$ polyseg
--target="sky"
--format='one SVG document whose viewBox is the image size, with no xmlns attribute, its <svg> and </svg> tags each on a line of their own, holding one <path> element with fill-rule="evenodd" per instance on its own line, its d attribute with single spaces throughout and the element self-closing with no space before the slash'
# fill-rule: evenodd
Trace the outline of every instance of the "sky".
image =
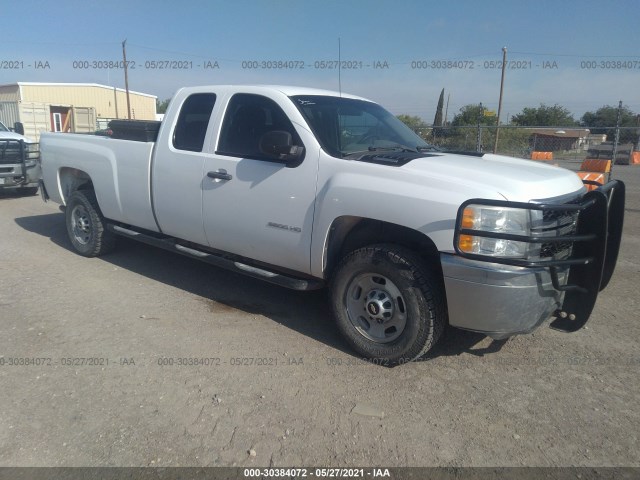
<svg viewBox="0 0 640 480">
<path fill-rule="evenodd" d="M 395 114 L 417 115 L 432 123 L 441 89 L 445 88 L 449 120 L 463 105 L 481 103 L 490 110 L 498 109 L 503 46 L 507 52 L 502 120 L 520 112 L 525 107 L 560 104 L 579 118 L 585 112 L 621 101 L 635 112 L 640 114 L 640 0 L 603 1 L 443 0 L 250 0 L 204 1 L 196 0 L 20 1 L 0 0 L 3 23 L 0 47 L 0 84 L 23 82 L 89 82 L 124 88 L 122 42 L 126 39 L 130 89 L 167 99 L 181 86 L 213 84 L 285 84 L 340 90 L 375 100 Z"/>
</svg>

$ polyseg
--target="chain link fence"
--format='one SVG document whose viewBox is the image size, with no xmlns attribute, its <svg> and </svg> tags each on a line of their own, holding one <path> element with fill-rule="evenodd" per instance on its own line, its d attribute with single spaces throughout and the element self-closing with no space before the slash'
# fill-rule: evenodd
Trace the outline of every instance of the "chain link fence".
<svg viewBox="0 0 640 480">
<path fill-rule="evenodd" d="M 498 127 L 494 126 L 478 125 L 480 126 L 452 126 L 421 129 L 416 131 L 425 141 L 441 148 L 453 151 L 474 151 L 492 153 L 495 147 L 495 153 L 522 158 L 551 161 L 561 161 L 570 167 L 575 164 L 577 170 L 585 158 L 613 158 L 613 151 L 615 146 L 617 164 L 626 164 L 633 163 L 634 150 L 637 154 L 640 132 L 640 127 L 602 127 L 591 129 L 573 126 L 547 127 L 524 127 L 507 125 Z M 499 139 L 496 145 L 496 133 Z M 617 134 L 618 139 L 617 146 L 615 140 Z"/>
</svg>

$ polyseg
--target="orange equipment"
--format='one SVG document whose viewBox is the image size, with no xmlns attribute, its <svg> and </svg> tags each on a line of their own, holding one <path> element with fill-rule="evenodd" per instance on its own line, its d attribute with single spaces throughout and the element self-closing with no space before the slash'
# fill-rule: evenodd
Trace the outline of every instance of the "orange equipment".
<svg viewBox="0 0 640 480">
<path fill-rule="evenodd" d="M 597 184 L 586 183 L 585 185 L 588 191 L 595 190 L 598 186 L 603 185 L 607 182 L 610 174 L 612 161 L 609 159 L 585 159 L 582 164 L 579 171 L 577 173 L 580 178 L 584 181 L 596 182 Z"/>
</svg>

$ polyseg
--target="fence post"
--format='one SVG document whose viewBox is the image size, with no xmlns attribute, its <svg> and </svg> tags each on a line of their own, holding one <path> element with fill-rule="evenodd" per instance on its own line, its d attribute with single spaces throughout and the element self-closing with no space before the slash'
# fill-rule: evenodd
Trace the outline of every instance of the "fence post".
<svg viewBox="0 0 640 480">
<path fill-rule="evenodd" d="M 612 173 L 614 166 L 616 162 L 617 151 L 619 142 L 620 128 L 621 118 L 622 106 L 622 102 L 620 99 L 619 103 L 617 115 L 616 126 L 614 138 L 611 167 L 610 173 L 610 177 L 612 177 Z"/>
<path fill-rule="evenodd" d="M 482 150 L 482 140 L 481 119 L 484 115 L 482 102 L 480 102 L 479 107 L 479 112 L 477 122 L 477 133 L 476 148 L 476 152 L 481 152 Z"/>
</svg>

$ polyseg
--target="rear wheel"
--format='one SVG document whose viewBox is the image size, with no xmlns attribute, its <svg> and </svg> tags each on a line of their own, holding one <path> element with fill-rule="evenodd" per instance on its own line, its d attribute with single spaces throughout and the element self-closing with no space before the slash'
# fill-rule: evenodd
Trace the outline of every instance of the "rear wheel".
<svg viewBox="0 0 640 480">
<path fill-rule="evenodd" d="M 421 258 L 410 250 L 400 246 L 383 244 L 370 246 L 353 251 L 342 260 L 333 277 L 331 287 L 331 301 L 334 314 L 339 329 L 351 346 L 360 354 L 369 359 L 392 365 L 411 361 L 423 355 L 435 345 L 440 337 L 446 323 L 445 297 L 442 282 L 438 275 L 425 266 Z"/>
<path fill-rule="evenodd" d="M 74 249 L 80 254 L 87 257 L 95 257 L 111 251 L 115 246 L 115 235 L 106 230 L 105 220 L 100 211 L 95 194 L 92 190 L 77 190 L 70 196 L 65 209 L 67 232 Z"/>
</svg>

